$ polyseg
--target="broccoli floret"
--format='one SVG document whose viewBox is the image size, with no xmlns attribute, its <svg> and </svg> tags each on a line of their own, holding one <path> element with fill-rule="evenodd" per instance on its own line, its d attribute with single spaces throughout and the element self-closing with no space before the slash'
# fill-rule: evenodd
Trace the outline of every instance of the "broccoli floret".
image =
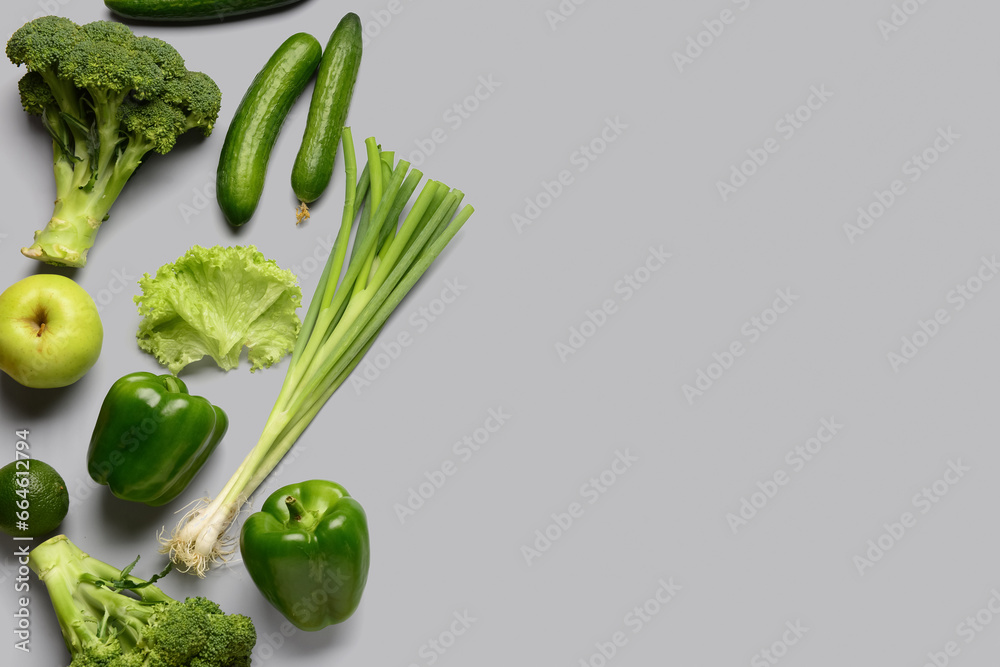
<svg viewBox="0 0 1000 667">
<path fill-rule="evenodd" d="M 201 597 L 174 600 L 157 587 L 129 575 L 130 568 L 120 571 L 84 553 L 64 536 L 60 535 L 41 544 L 29 554 L 29 565 L 46 585 L 67 647 L 72 655 L 71 667 L 249 667 L 256 634 L 252 621 L 246 616 L 225 614 L 216 603 Z M 125 582 L 143 585 L 125 592 L 115 586 L 126 586 Z"/>
<path fill-rule="evenodd" d="M 185 112 L 185 129 L 202 128 L 207 136 L 213 128 L 215 120 L 220 112 L 221 95 L 216 83 L 208 76 L 201 72 L 186 72 L 183 76 L 167 80 L 160 98 Z"/>
<path fill-rule="evenodd" d="M 55 100 L 51 89 L 38 72 L 29 72 L 18 81 L 21 100 L 24 110 L 33 115 L 41 115 L 54 104 Z"/>
<path fill-rule="evenodd" d="M 15 64 L 24 65 L 31 71 L 41 71 L 55 66 L 68 49 L 81 38 L 79 26 L 69 19 L 55 16 L 44 16 L 26 24 L 16 31 L 7 44 L 6 51 L 9 59 Z"/>
<path fill-rule="evenodd" d="M 161 154 L 169 152 L 175 145 L 177 136 L 182 132 L 186 124 L 186 116 L 180 109 L 162 100 L 145 103 L 127 101 L 120 107 L 121 125 L 134 142 L 150 145 L 152 149 Z"/>
<path fill-rule="evenodd" d="M 119 104 L 127 95 L 140 99 L 149 99 L 161 91 L 164 84 L 164 74 L 149 55 L 127 45 L 109 41 L 88 40 L 80 42 L 72 49 L 65 53 L 59 63 L 57 74 L 60 78 L 70 81 L 75 87 L 89 93 L 95 105 Z M 97 107 L 96 111 L 99 116 L 103 109 Z"/>
<path fill-rule="evenodd" d="M 181 78 L 188 73 L 184 60 L 173 47 L 161 39 L 143 36 L 136 40 L 135 48 L 150 57 L 163 73 L 165 79 Z"/>
<path fill-rule="evenodd" d="M 134 35 L 127 26 L 107 20 L 80 25 L 62 17 L 44 16 L 24 25 L 8 40 L 6 52 L 12 62 L 29 70 L 19 84 L 22 105 L 29 114 L 39 115 L 53 139 L 56 203 L 50 223 L 35 235 L 35 244 L 21 250 L 26 256 L 57 265 L 83 267 L 97 231 L 128 180 L 149 152 L 169 153 L 180 134 L 198 128 L 208 137 L 218 116 L 221 100 L 219 88 L 207 74 L 188 71 L 180 54 L 162 39 Z"/>
</svg>

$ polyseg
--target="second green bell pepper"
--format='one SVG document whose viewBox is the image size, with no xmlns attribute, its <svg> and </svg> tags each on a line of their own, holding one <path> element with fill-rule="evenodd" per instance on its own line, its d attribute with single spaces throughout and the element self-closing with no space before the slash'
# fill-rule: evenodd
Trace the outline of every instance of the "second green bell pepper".
<svg viewBox="0 0 1000 667">
<path fill-rule="evenodd" d="M 300 630 L 313 631 L 344 621 L 351 616 L 359 604 L 367 579 L 370 560 L 367 518 L 361 505 L 339 484 L 323 480 L 313 480 L 282 487 L 269 496 L 258 511 L 245 521 L 241 531 L 240 546 L 245 567 L 264 597 Z"/>
<path fill-rule="evenodd" d="M 89 473 L 96 482 L 107 485 L 116 497 L 158 507 L 172 500 L 184 490 L 218 445 L 228 427 L 227 414 L 203 397 L 190 395 L 184 382 L 175 376 L 138 372 L 124 376 L 113 384 L 102 405 L 91 439 L 87 459 Z"/>
</svg>

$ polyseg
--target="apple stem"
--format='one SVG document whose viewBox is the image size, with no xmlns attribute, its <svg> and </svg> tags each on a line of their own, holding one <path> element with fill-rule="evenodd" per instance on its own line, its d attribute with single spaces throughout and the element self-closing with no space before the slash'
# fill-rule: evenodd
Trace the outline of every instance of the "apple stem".
<svg viewBox="0 0 1000 667">
<path fill-rule="evenodd" d="M 42 322 L 39 327 L 37 334 L 37 338 L 42 336 L 44 332 L 46 327 L 46 323 Z"/>
</svg>

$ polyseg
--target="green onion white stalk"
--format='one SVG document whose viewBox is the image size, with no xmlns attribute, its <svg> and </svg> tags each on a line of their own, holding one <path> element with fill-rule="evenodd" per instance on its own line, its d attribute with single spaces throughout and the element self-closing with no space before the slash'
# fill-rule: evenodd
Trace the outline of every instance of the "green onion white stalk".
<svg viewBox="0 0 1000 667">
<path fill-rule="evenodd" d="M 464 194 L 436 181 L 427 181 L 400 225 L 399 220 L 423 175 L 404 160 L 395 161 L 393 152 L 381 152 L 373 137 L 366 140 L 368 163 L 358 180 L 354 143 L 349 128 L 344 129 L 342 140 L 346 173 L 346 197 L 341 227 L 297 339 L 284 383 L 258 442 L 216 498 L 202 503 L 183 518 L 162 548 L 179 568 L 203 576 L 209 567 L 231 553 L 234 537 L 227 535 L 242 506 L 277 465 L 327 401 L 361 361 L 391 313 L 473 213 L 469 204 L 459 210 Z M 357 229 L 348 260 L 348 245 L 356 220 Z"/>
</svg>

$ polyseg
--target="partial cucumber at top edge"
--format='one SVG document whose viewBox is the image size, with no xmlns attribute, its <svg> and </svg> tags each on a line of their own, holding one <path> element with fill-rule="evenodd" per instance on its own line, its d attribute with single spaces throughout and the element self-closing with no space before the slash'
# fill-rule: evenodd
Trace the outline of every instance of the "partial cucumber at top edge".
<svg viewBox="0 0 1000 667">
<path fill-rule="evenodd" d="M 300 2 L 302 0 L 105 0 L 106 6 L 117 15 L 126 18 L 167 22 L 204 21 L 268 10 Z"/>
<path fill-rule="evenodd" d="M 217 175 L 217 200 L 230 225 L 240 226 L 247 222 L 255 211 L 262 193 L 271 152 L 282 125 L 292 106 L 313 75 L 322 55 L 322 47 L 315 37 L 306 33 L 297 33 L 281 44 L 252 82 L 234 115 L 221 151 Z"/>
<path fill-rule="evenodd" d="M 361 21 L 356 13 L 348 13 L 341 20 L 331 35 L 320 64 L 310 106 L 308 119 L 301 146 L 293 168 L 291 180 L 293 190 L 301 202 L 308 203 L 318 199 L 330 182 L 337 150 L 361 63 L 363 38 Z"/>
</svg>

